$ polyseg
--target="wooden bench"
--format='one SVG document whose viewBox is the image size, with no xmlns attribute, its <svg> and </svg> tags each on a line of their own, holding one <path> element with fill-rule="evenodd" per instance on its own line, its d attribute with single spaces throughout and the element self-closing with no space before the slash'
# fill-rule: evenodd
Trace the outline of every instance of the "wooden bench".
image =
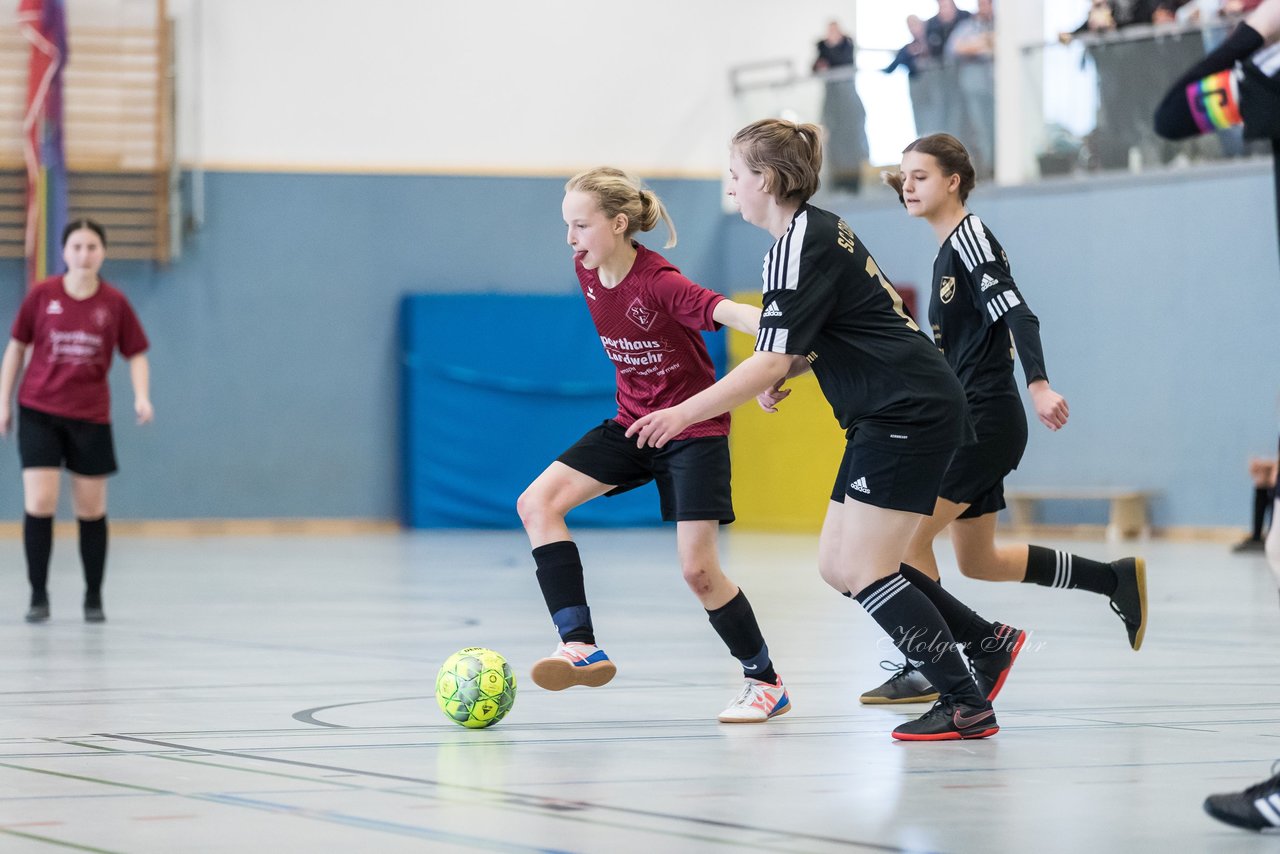
<svg viewBox="0 0 1280 854">
<path fill-rule="evenodd" d="M 1146 537 L 1150 532 L 1148 504 L 1155 491 L 1120 487 L 1085 487 L 1081 488 L 1059 487 L 1021 487 L 1004 492 L 1014 528 L 1031 528 L 1036 522 L 1036 503 L 1047 500 L 1071 500 L 1075 501 L 1104 500 L 1110 502 L 1109 522 L 1106 528 L 1106 537 L 1112 540 L 1137 536 Z"/>
</svg>

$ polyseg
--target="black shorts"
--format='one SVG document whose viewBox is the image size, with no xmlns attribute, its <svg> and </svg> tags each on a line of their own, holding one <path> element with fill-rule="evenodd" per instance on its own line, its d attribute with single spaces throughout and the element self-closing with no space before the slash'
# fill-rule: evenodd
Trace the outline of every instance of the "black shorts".
<svg viewBox="0 0 1280 854">
<path fill-rule="evenodd" d="M 1004 478 L 1018 466 L 1025 450 L 1028 438 L 1027 421 L 1020 398 L 1002 397 L 971 405 L 970 410 L 978 437 L 977 442 L 963 446 L 957 450 L 940 488 L 939 497 L 954 503 L 971 505 L 957 518 L 964 519 L 976 518 L 1005 509 Z"/>
<path fill-rule="evenodd" d="M 661 515 L 664 521 L 716 520 L 725 525 L 734 520 L 731 497 L 731 473 L 728 440 L 723 436 L 686 439 L 670 442 L 663 448 L 637 448 L 636 439 L 625 437 L 625 428 L 611 418 L 589 431 L 575 444 L 558 457 L 558 461 L 602 483 L 615 485 L 607 496 L 617 495 L 655 481 L 659 492 Z"/>
<path fill-rule="evenodd" d="M 103 476 L 115 473 L 117 468 L 111 425 L 63 417 L 20 406 L 18 424 L 18 444 L 22 468 L 60 468 L 64 466 L 73 473 L 84 476 Z"/>
<path fill-rule="evenodd" d="M 848 441 L 831 494 L 831 501 L 843 503 L 847 497 L 873 506 L 931 516 L 935 507 L 939 487 L 953 454 L 951 450 L 929 453 L 905 453 L 865 443 L 856 434 Z"/>
</svg>

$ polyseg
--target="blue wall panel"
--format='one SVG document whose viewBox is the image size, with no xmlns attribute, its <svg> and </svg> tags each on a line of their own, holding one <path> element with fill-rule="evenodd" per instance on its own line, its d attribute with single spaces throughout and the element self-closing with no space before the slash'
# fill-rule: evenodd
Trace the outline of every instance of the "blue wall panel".
<svg viewBox="0 0 1280 854">
<path fill-rule="evenodd" d="M 500 528 L 519 526 L 515 501 L 523 489 L 564 450 L 586 431 L 616 413 L 614 369 L 603 353 L 582 296 L 428 295 L 407 295 L 402 304 L 405 525 L 422 528 L 461 527 Z M 611 498 L 589 502 L 569 515 L 571 524 L 633 526 L 659 523 L 657 493 L 652 485 Z M 467 317 L 479 323 L 457 323 Z"/>
</svg>

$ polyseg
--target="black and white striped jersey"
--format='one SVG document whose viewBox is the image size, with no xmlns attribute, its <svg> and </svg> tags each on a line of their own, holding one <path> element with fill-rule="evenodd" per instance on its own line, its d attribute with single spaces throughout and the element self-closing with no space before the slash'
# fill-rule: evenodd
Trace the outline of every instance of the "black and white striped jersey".
<svg viewBox="0 0 1280 854">
<path fill-rule="evenodd" d="M 805 204 L 766 256 L 763 271 L 763 308 L 756 350 L 806 357 L 838 421 L 851 439 L 856 430 L 859 440 L 889 448 L 924 452 L 956 447 L 972 436 L 963 391 L 952 370 L 904 308 L 900 297 L 847 224 L 833 213 Z"/>
<path fill-rule="evenodd" d="M 941 246 L 934 263 L 929 316 L 935 342 L 963 384 L 971 404 L 998 395 L 1019 395 L 1013 373 L 1014 341 L 1029 382 L 1045 377 L 1037 322 L 1014 282 L 1006 254 L 998 241 L 975 214 L 968 214 Z"/>
</svg>

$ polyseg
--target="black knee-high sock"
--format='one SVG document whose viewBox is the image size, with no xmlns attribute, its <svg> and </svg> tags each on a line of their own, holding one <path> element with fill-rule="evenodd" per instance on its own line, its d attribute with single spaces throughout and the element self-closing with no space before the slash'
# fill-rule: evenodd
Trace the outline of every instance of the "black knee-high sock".
<svg viewBox="0 0 1280 854">
<path fill-rule="evenodd" d="M 79 519 L 79 548 L 86 586 L 85 605 L 101 607 L 101 589 L 104 576 L 108 542 L 108 531 L 106 515 L 97 519 Z"/>
<path fill-rule="evenodd" d="M 898 572 L 871 584 L 853 596 L 882 628 L 910 663 L 917 667 L 940 694 L 950 694 L 955 700 L 970 706 L 987 707 L 988 703 L 978 690 L 969 671 L 955 646 L 955 641 L 942 617 L 928 597 Z"/>
<path fill-rule="evenodd" d="M 731 654 L 741 662 L 745 676 L 772 684 L 776 683 L 778 678 L 752 608 L 743 591 L 740 588 L 736 596 L 720 608 L 713 610 L 707 610 L 708 618 L 712 626 L 725 643 Z"/>
<path fill-rule="evenodd" d="M 1030 545 L 1027 568 L 1023 582 L 1064 589 L 1081 589 L 1111 597 L 1114 593 L 1118 584 L 1115 572 L 1109 564 L 1091 560 L 1061 551 Z"/>
<path fill-rule="evenodd" d="M 47 602 L 47 577 L 53 541 L 53 517 L 24 514 L 23 537 L 29 580 L 32 590 L 32 604 L 43 604 Z"/>
<path fill-rule="evenodd" d="M 1262 540 L 1267 509 L 1273 501 L 1271 488 L 1257 487 L 1254 493 L 1254 505 L 1252 521 L 1252 531 L 1251 540 Z"/>
<path fill-rule="evenodd" d="M 992 636 L 995 630 L 993 624 L 987 621 L 943 588 L 940 583 L 929 576 L 906 564 L 900 564 L 900 574 L 928 597 L 943 618 L 955 639 L 968 647 L 981 643 Z"/>
<path fill-rule="evenodd" d="M 531 551 L 537 567 L 536 575 L 548 609 L 562 641 L 595 644 L 595 638 L 588 605 L 586 600 L 582 564 L 576 544 L 572 541 L 560 541 L 537 547 Z"/>
<path fill-rule="evenodd" d="M 1176 81 L 1157 107 L 1154 120 L 1156 133 L 1167 139 L 1182 139 L 1198 135 L 1202 133 L 1192 114 L 1187 101 L 1187 86 L 1218 72 L 1232 68 L 1236 62 L 1246 58 L 1263 46 L 1264 40 L 1260 34 L 1246 23 L 1240 22 L 1224 42 L 1193 66 Z"/>
</svg>

